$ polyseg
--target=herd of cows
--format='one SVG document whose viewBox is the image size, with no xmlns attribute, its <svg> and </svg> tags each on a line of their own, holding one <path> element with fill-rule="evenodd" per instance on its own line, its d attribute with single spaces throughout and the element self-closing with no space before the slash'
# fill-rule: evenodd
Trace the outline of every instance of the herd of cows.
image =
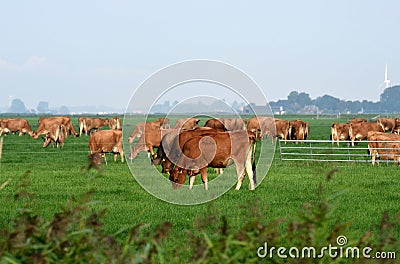
<svg viewBox="0 0 400 264">
<path fill-rule="evenodd" d="M 256 183 L 255 174 L 255 142 L 264 138 L 270 138 L 273 142 L 276 138 L 295 141 L 306 140 L 310 132 L 308 123 L 301 120 L 285 120 L 268 117 L 253 117 L 248 120 L 239 118 L 226 118 L 210 119 L 205 122 L 204 126 L 199 126 L 199 118 L 181 118 L 171 127 L 169 118 L 160 118 L 156 121 L 140 122 L 135 125 L 128 139 L 131 146 L 130 159 L 136 158 L 140 151 L 146 151 L 151 159 L 153 165 L 162 165 L 162 172 L 168 173 L 174 188 L 183 184 L 189 176 L 189 188 L 192 188 L 195 176 L 200 173 L 205 189 L 208 189 L 207 168 L 221 169 L 235 163 L 238 177 L 236 189 L 240 188 L 246 172 L 250 180 L 250 189 L 254 189 Z M 0 119 L 0 135 L 11 133 L 28 134 L 35 139 L 42 135 L 44 148 L 50 144 L 59 147 L 64 145 L 64 139 L 69 135 L 79 136 L 83 134 L 90 135 L 88 145 L 90 154 L 89 158 L 96 164 L 101 163 L 105 153 L 113 153 L 115 162 L 119 153 L 124 163 L 124 154 L 122 146 L 122 127 L 120 117 L 106 118 L 78 117 L 79 133 L 74 127 L 69 116 L 39 117 L 36 131 L 32 130 L 27 120 L 20 118 L 8 118 Z M 374 165 L 376 158 L 392 159 L 400 163 L 400 143 L 395 141 L 400 141 L 400 119 L 380 118 L 375 122 L 368 122 L 363 118 L 355 118 L 345 124 L 334 123 L 331 127 L 331 135 L 332 145 L 336 142 L 339 147 L 339 140 L 349 140 L 354 147 L 355 141 L 369 139 L 368 148 Z M 107 125 L 110 129 L 100 130 Z"/>
<path fill-rule="evenodd" d="M 400 164 L 400 118 L 378 118 L 376 122 L 369 122 L 364 118 L 355 118 L 344 124 L 333 123 L 331 127 L 331 135 L 332 145 L 335 141 L 339 147 L 339 140 L 346 140 L 351 141 L 351 145 L 354 146 L 356 140 L 368 140 L 368 150 L 371 157 L 372 165 L 374 165 L 377 158 L 381 158 L 387 160 L 391 159 Z"/>
<path fill-rule="evenodd" d="M 168 173 L 174 187 L 181 186 L 189 175 L 190 188 L 192 188 L 195 175 L 201 174 L 205 189 L 208 188 L 207 167 L 221 169 L 235 163 L 238 176 L 238 182 L 235 189 L 239 189 L 246 172 L 250 180 L 250 188 L 253 189 L 256 182 L 254 172 L 255 140 L 265 137 L 288 139 L 306 139 L 309 133 L 308 123 L 300 120 L 290 121 L 265 117 L 253 117 L 248 120 L 237 118 L 229 118 L 209 119 L 203 126 L 199 126 L 199 118 L 181 118 L 171 127 L 169 118 L 161 118 L 152 122 L 140 122 L 135 125 L 127 141 L 132 145 L 129 158 L 134 159 L 140 151 L 147 151 L 151 157 L 152 163 L 156 165 L 161 163 L 163 172 Z M 79 133 L 74 127 L 69 116 L 62 116 L 58 117 L 42 117 L 38 119 L 38 127 L 36 131 L 32 130 L 27 120 L 20 118 L 10 118 L 0 119 L 0 135 L 10 133 L 28 134 L 35 139 L 42 135 L 44 142 L 42 147 L 47 147 L 51 143 L 55 146 L 59 147 L 64 145 L 64 139 L 69 135 L 79 136 L 83 134 L 90 135 L 88 145 L 90 153 L 89 157 L 96 163 L 101 163 L 104 153 L 113 153 L 115 162 L 119 153 L 122 163 L 124 159 L 124 154 L 122 146 L 122 128 L 119 117 L 109 119 L 82 117 L 78 118 L 79 128 Z M 111 128 L 107 130 L 100 129 L 107 125 Z"/>
</svg>

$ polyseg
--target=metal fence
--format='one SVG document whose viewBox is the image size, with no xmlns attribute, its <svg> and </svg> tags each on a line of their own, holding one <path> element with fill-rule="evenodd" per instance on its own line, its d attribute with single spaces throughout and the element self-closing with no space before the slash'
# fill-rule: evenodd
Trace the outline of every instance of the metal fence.
<svg viewBox="0 0 400 264">
<path fill-rule="evenodd" d="M 371 156 L 368 147 L 368 141 L 358 141 L 356 146 L 351 146 L 351 141 L 340 141 L 340 145 L 338 147 L 335 141 L 333 145 L 331 140 L 279 140 L 278 142 L 280 159 L 282 161 L 308 161 L 331 162 L 358 162 L 371 163 Z M 378 149 L 380 154 L 377 158 L 377 161 L 381 160 L 387 163 L 394 162 L 393 158 L 400 158 L 400 148 L 389 148 L 383 147 Z M 383 142 L 387 143 L 392 142 L 400 144 L 400 141 L 373 141 L 376 142 Z"/>
</svg>

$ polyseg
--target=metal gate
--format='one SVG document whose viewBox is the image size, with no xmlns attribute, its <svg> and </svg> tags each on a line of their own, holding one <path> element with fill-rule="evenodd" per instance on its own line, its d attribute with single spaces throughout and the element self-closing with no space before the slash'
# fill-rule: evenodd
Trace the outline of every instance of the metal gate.
<svg viewBox="0 0 400 264">
<path fill-rule="evenodd" d="M 282 161 L 309 161 L 332 162 L 362 162 L 367 163 L 371 162 L 371 155 L 369 154 L 368 143 L 370 141 L 358 141 L 356 146 L 351 146 L 351 141 L 340 141 L 340 145 L 338 147 L 335 141 L 333 145 L 331 140 L 279 140 L 278 142 L 280 159 Z M 400 149 L 386 148 L 379 148 L 381 154 L 378 156 L 382 159 L 380 160 L 388 163 L 395 161 L 392 159 L 388 159 L 385 157 L 400 157 Z M 376 142 L 398 142 L 396 141 L 373 141 Z M 399 154 L 392 154 L 394 149 Z"/>
</svg>

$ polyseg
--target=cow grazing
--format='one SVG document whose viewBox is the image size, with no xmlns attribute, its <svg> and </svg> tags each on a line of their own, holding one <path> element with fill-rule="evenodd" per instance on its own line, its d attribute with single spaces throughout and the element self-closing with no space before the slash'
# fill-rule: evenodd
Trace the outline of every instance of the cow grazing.
<svg viewBox="0 0 400 264">
<path fill-rule="evenodd" d="M 286 140 L 290 139 L 291 131 L 292 127 L 291 129 L 290 121 L 286 120 L 276 120 L 275 123 L 275 128 L 276 132 L 275 137 L 278 138 L 285 140 Z"/>
<path fill-rule="evenodd" d="M 43 146 L 44 148 L 48 146 L 51 142 L 52 144 L 52 146 L 56 145 L 57 148 L 65 146 L 64 145 L 65 133 L 66 133 L 64 125 L 59 125 L 55 124 L 49 129 L 51 130 L 47 133 L 45 137 L 41 137 L 44 141 Z"/>
<path fill-rule="evenodd" d="M 19 136 L 21 136 L 27 133 L 32 137 L 34 134 L 27 120 L 26 120 L 22 118 L 8 118 L 4 119 L 1 119 L 0 124 L 0 136 L 4 133 L 6 134 L 12 132 L 10 133 L 14 133 L 19 132 Z"/>
<path fill-rule="evenodd" d="M 206 136 L 197 136 L 190 139 L 185 143 L 182 149 L 182 153 L 176 165 L 171 172 L 169 177 L 174 189 L 185 183 L 186 177 L 189 176 L 189 189 L 192 189 L 194 181 L 196 175 L 200 173 L 206 190 L 208 189 L 208 182 L 207 171 L 208 167 L 219 168 L 225 168 L 235 162 L 238 180 L 236 187 L 236 191 L 240 189 L 246 171 L 250 181 L 250 189 L 254 191 L 255 185 L 254 173 L 252 166 L 252 149 L 255 139 L 255 134 L 250 132 L 237 130 L 239 131 L 210 134 Z"/>
<path fill-rule="evenodd" d="M 381 125 L 384 130 L 384 131 L 388 131 L 393 133 L 396 126 L 396 120 L 393 118 L 378 118 L 377 121 L 377 123 Z"/>
<path fill-rule="evenodd" d="M 400 135 L 394 134 L 386 134 L 388 133 L 370 131 L 367 136 L 368 140 L 368 150 L 371 156 L 372 165 L 374 165 L 377 158 L 381 158 L 387 160 L 391 159 L 395 161 L 399 164 L 400 162 Z"/>
<path fill-rule="evenodd" d="M 65 136 L 69 135 L 67 134 L 72 134 L 77 137 L 79 134 L 75 129 L 71 121 L 69 116 L 61 116 L 57 117 L 42 117 L 38 119 L 38 121 L 39 125 L 37 129 L 34 133 L 34 138 L 38 138 L 40 134 L 46 134 L 50 131 L 54 124 L 61 125 L 65 126 L 65 132 L 66 130 Z"/>
<path fill-rule="evenodd" d="M 384 132 L 384 131 L 381 125 L 377 123 L 371 122 L 363 122 L 361 123 L 350 123 L 349 126 L 349 133 L 352 146 L 354 146 L 354 141 L 357 140 L 363 140 L 367 138 L 368 134 L 368 132 L 372 131 L 379 132 Z"/>
<path fill-rule="evenodd" d="M 182 118 L 178 120 L 177 120 L 174 126 L 173 127 L 174 129 L 187 130 L 191 130 L 196 128 L 200 120 L 196 118 Z"/>
<path fill-rule="evenodd" d="M 131 134 L 128 139 L 128 143 L 132 144 L 136 138 L 140 138 L 143 134 L 146 129 L 158 129 L 162 128 L 165 129 L 169 129 L 170 127 L 170 120 L 167 118 L 159 118 L 155 121 L 140 122 L 135 125 L 133 130 L 132 130 Z"/>
<path fill-rule="evenodd" d="M 129 159 L 133 159 L 137 157 L 140 151 L 147 151 L 149 155 L 153 156 L 155 154 L 154 149 L 155 148 L 159 148 L 162 137 L 162 133 L 166 133 L 172 129 L 162 129 L 158 128 L 152 129 L 148 127 L 140 137 L 138 141 L 135 146 L 131 149 L 131 152 L 129 156 Z"/>
<path fill-rule="evenodd" d="M 213 133 L 219 133 L 225 131 L 222 129 L 217 129 L 205 127 L 199 127 L 193 130 L 181 131 L 174 129 L 168 132 L 163 134 L 162 139 L 155 155 L 152 155 L 152 164 L 157 165 L 162 164 L 162 173 L 169 173 L 169 172 L 177 161 L 182 151 L 182 148 L 187 141 L 192 138 L 196 136 L 204 136 Z"/>
<path fill-rule="evenodd" d="M 143 134 L 145 130 L 149 130 L 160 129 L 160 123 L 157 121 L 153 122 L 140 122 L 135 125 L 130 136 L 129 135 L 128 141 L 131 145 L 133 143 L 136 138 L 140 138 Z"/>
<path fill-rule="evenodd" d="M 100 131 L 93 132 L 90 136 L 88 145 L 90 150 L 90 155 L 88 156 L 92 159 L 93 163 L 94 161 L 97 165 L 101 159 L 98 159 L 99 155 L 104 157 L 106 153 L 114 153 L 114 162 L 116 162 L 118 153 L 121 157 L 121 162 L 124 162 L 124 153 L 122 147 L 122 131 L 116 130 L 98 130 Z"/>
<path fill-rule="evenodd" d="M 257 139 L 261 139 L 265 136 L 266 137 L 271 137 L 273 141 L 276 136 L 276 132 L 277 132 L 276 128 L 275 119 L 268 117 L 255 116 L 255 117 L 250 118 L 248 122 L 247 123 L 247 131 L 249 131 L 255 133 L 257 137 Z"/>
<path fill-rule="evenodd" d="M 331 129 L 331 136 L 332 144 L 333 146 L 335 142 L 337 142 L 337 146 L 339 146 L 339 141 L 342 140 L 350 140 L 349 129 L 349 124 L 340 124 L 335 122 L 335 123 L 332 124 Z"/>
</svg>

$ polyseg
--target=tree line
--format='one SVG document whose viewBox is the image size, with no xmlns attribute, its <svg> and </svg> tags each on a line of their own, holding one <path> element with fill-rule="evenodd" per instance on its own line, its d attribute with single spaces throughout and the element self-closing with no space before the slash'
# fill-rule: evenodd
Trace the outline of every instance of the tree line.
<svg viewBox="0 0 400 264">
<path fill-rule="evenodd" d="M 275 102 L 270 102 L 270 105 L 273 110 L 284 108 L 285 113 L 290 114 L 314 114 L 318 113 L 329 114 L 343 114 L 366 113 L 400 113 L 400 85 L 396 85 L 385 89 L 380 96 L 380 100 L 378 102 L 374 102 L 365 100 L 347 101 L 328 95 L 324 95 L 312 100 L 308 93 L 293 91 L 288 95 L 286 100 L 279 100 Z"/>
</svg>

